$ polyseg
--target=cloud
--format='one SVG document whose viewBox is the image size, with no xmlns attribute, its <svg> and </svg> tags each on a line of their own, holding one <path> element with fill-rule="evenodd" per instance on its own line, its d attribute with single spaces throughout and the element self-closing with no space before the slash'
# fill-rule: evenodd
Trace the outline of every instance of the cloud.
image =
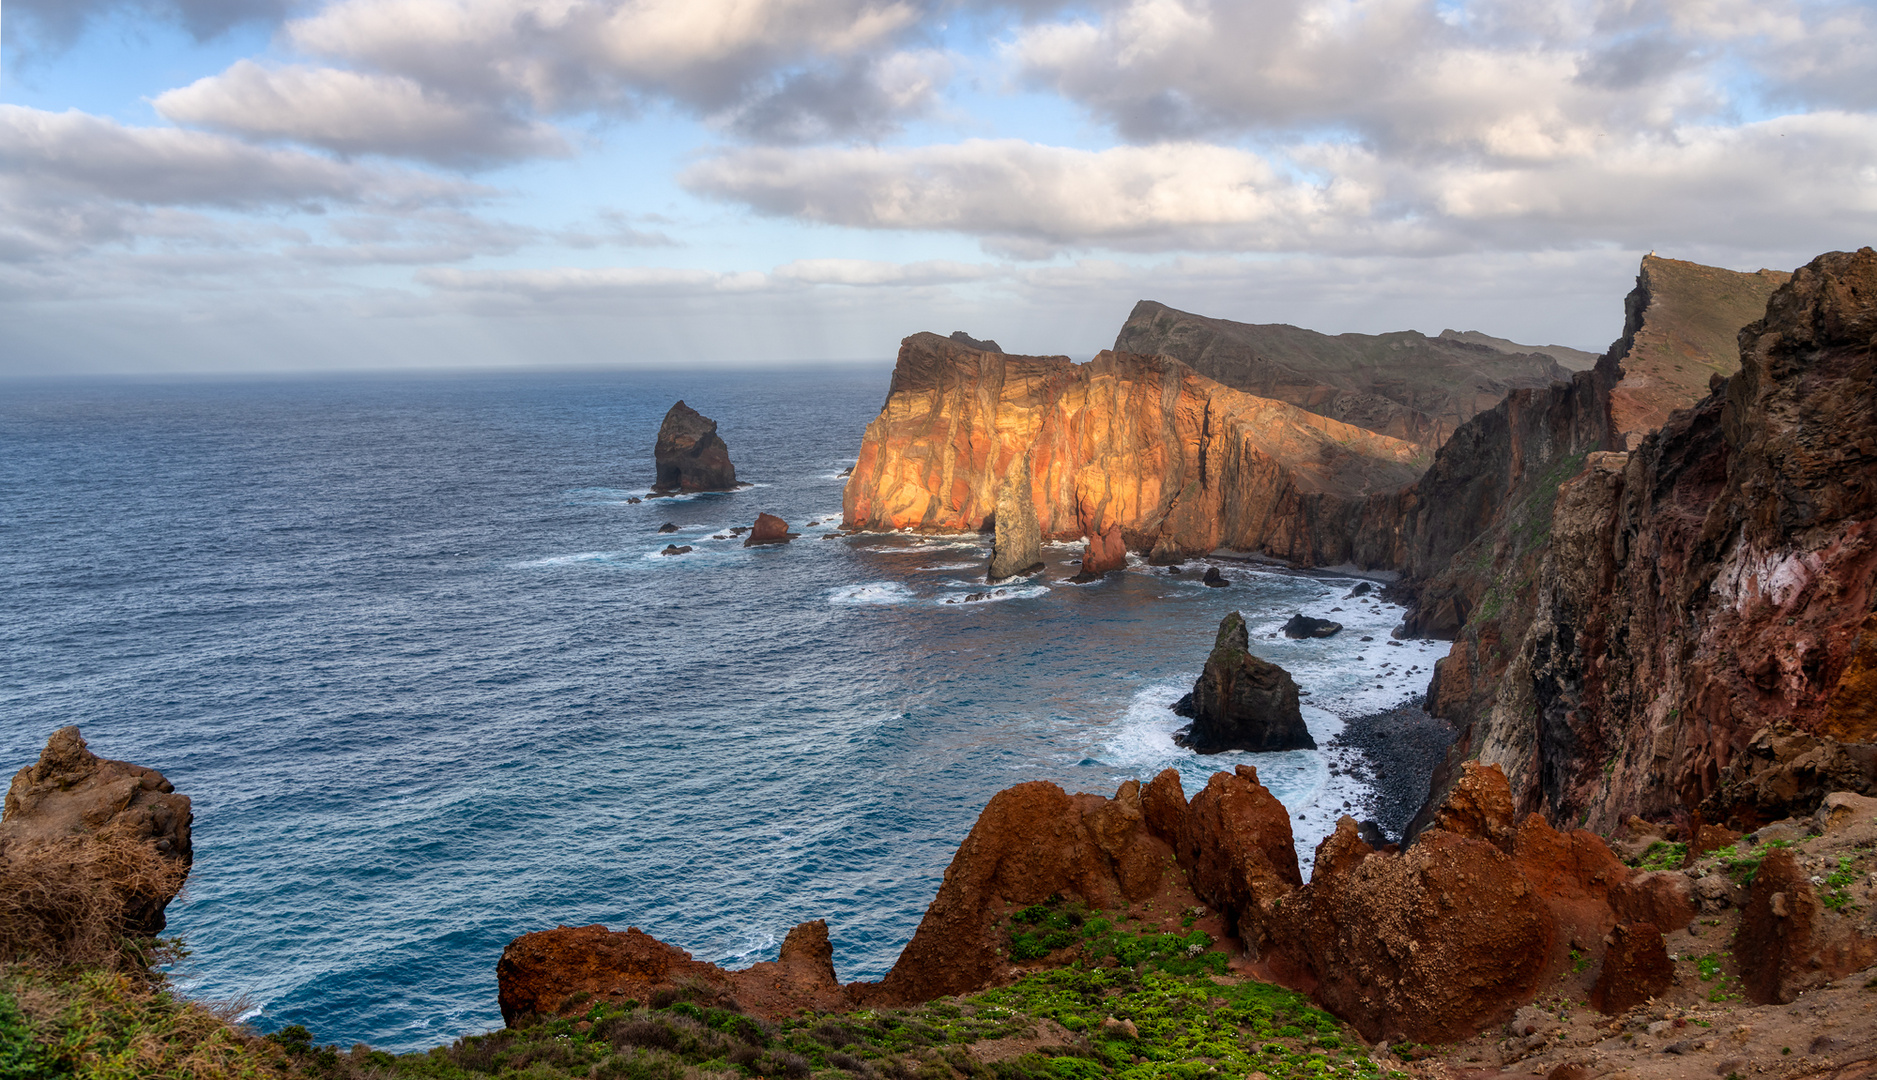
<svg viewBox="0 0 1877 1080">
<path fill-rule="evenodd" d="M 589 303 L 681 297 L 687 298 L 806 291 L 821 286 L 860 288 L 916 289 L 978 282 L 1010 275 L 1007 267 L 936 260 L 908 263 L 847 259 L 816 259 L 788 262 L 769 271 L 726 272 L 668 267 L 545 268 L 505 270 L 426 269 L 418 272 L 415 280 L 443 294 L 540 306 L 583 305 Z"/>
<path fill-rule="evenodd" d="M 1740 248 L 1841 243 L 1877 228 L 1877 117 L 1821 112 L 1733 127 L 1692 125 L 1671 132 L 1605 139 L 1577 153 L 1417 160 L 1341 143 L 1302 143 L 1269 155 L 1193 142 L 1089 151 L 1004 140 L 896 149 L 732 149 L 693 165 L 680 179 L 693 193 L 745 204 L 757 213 L 854 228 L 955 233 L 979 239 L 990 252 L 1018 259 L 1043 259 L 1065 249 L 1431 254 L 1470 250 L 1685 243 L 1732 244 Z"/>
<path fill-rule="evenodd" d="M 694 193 L 744 203 L 761 213 L 858 228 L 956 232 L 1037 251 L 1092 245 L 1141 250 L 1184 248 L 1285 250 L 1368 219 L 1372 193 L 1353 183 L 1309 184 L 1290 179 L 1264 157 L 1241 150 L 1193 142 L 1089 151 L 1010 140 L 974 140 L 956 144 L 895 149 L 730 150 L 694 165 L 680 179 Z"/>
<path fill-rule="evenodd" d="M 295 4 L 295 0 L 13 0 L 7 6 L 7 35 L 10 45 L 29 55 L 60 51 L 72 45 L 89 25 L 113 13 L 128 11 L 181 25 L 198 40 L 210 39 L 235 26 L 247 22 L 273 23 L 284 17 Z"/>
<path fill-rule="evenodd" d="M 258 140 L 292 139 L 348 155 L 375 153 L 411 157 L 448 165 L 462 166 L 514 158 L 569 155 L 568 143 L 550 126 L 509 115 L 486 103 L 453 101 L 409 78 L 303 66 L 268 68 L 244 59 L 222 73 L 161 94 L 152 102 L 160 114 L 173 121 Z"/>
<path fill-rule="evenodd" d="M 671 101 L 750 137 L 783 141 L 886 130 L 894 117 L 926 107 L 940 66 L 919 54 L 897 55 L 893 42 L 916 29 L 922 10 L 907 0 L 342 0 L 287 26 L 287 38 L 297 49 L 375 73 L 407 79 L 451 102 L 481 102 L 490 109 L 567 116 L 592 111 L 631 115 L 650 101 Z"/>
<path fill-rule="evenodd" d="M 35 187 L 48 197 L 86 194 L 138 205 L 185 206 L 249 209 L 283 206 L 304 209 L 335 203 L 367 203 L 394 208 L 470 201 L 488 195 L 488 188 L 413 171 L 378 168 L 336 161 L 303 151 L 257 147 L 220 135 L 175 129 L 132 127 L 75 110 L 55 113 L 20 106 L 0 105 L 0 177 L 13 187 Z"/>
</svg>

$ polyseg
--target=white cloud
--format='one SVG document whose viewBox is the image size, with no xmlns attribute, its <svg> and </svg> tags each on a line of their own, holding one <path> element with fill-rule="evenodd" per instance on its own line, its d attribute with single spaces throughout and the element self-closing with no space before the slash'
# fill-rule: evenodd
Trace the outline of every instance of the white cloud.
<svg viewBox="0 0 1877 1080">
<path fill-rule="evenodd" d="M 413 157 L 454 165 L 533 156 L 563 156 L 571 152 L 565 140 L 548 125 L 511 116 L 484 103 L 453 101 L 409 78 L 304 66 L 269 68 L 243 59 L 221 73 L 158 96 L 152 104 L 167 119 L 254 139 L 291 139 L 347 154 L 375 153 Z"/>
<path fill-rule="evenodd" d="M 916 289 L 969 283 L 1010 276 L 1007 267 L 936 260 L 907 263 L 850 259 L 795 260 L 768 271 L 721 272 L 688 268 L 656 267 L 555 267 L 509 270 L 428 269 L 417 272 L 416 281 L 444 294 L 549 306 L 677 297 L 721 296 L 804 291 L 821 286 L 860 288 Z"/>
</svg>

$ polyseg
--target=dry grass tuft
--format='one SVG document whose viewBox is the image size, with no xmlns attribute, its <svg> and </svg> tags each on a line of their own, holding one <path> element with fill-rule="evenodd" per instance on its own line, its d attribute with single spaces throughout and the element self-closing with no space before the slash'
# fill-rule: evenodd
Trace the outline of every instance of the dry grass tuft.
<svg viewBox="0 0 1877 1080">
<path fill-rule="evenodd" d="M 0 960 L 35 960 L 40 963 L 140 968 L 147 957 L 126 955 L 127 944 L 140 936 L 136 930 L 181 887 L 187 868 L 157 853 L 149 843 L 116 830 L 44 841 L 0 840 Z"/>
</svg>

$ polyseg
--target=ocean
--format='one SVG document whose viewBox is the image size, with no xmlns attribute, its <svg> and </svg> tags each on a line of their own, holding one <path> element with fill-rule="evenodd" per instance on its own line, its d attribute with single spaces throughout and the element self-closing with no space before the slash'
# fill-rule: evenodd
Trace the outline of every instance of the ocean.
<svg viewBox="0 0 1877 1080">
<path fill-rule="evenodd" d="M 259 1029 L 304 1023 L 322 1041 L 408 1051 L 499 1026 L 494 964 L 511 937 L 560 924 L 633 926 L 729 967 L 773 957 L 789 926 L 826 917 L 842 979 L 880 978 L 913 932 L 957 845 L 993 792 L 1032 779 L 1104 794 L 1173 766 L 1193 794 L 1213 771 L 1249 760 L 1291 812 L 1304 858 L 1345 811 L 1362 817 L 1374 794 L 1325 750 L 1199 757 L 1173 746 L 1171 704 L 1192 686 L 1224 613 L 1244 611 L 1258 652 L 1294 673 L 1319 744 L 1345 723 L 1417 699 L 1445 642 L 1388 642 L 1401 610 L 1350 591 L 1358 579 L 1221 559 L 1225 590 L 1138 565 L 1093 585 L 1070 584 L 1076 545 L 1051 545 L 1047 578 L 986 588 L 981 537 L 827 536 L 839 525 L 844 469 L 885 396 L 890 371 L 885 365 L 807 370 L 454 374 L 215 381 L 13 383 L 0 396 L 0 768 L 29 765 L 53 729 L 78 723 L 95 753 L 160 769 L 195 803 L 195 867 L 169 921 L 193 952 L 173 973 L 192 995 L 239 1002 Z M 719 422 L 745 490 L 645 502 L 658 423 L 678 398 Z M 778 513 L 803 535 L 788 546 L 747 550 L 726 532 L 761 512 Z M 1343 621 L 1337 637 L 1299 642 L 1273 635 L 1294 611 Z"/>
</svg>

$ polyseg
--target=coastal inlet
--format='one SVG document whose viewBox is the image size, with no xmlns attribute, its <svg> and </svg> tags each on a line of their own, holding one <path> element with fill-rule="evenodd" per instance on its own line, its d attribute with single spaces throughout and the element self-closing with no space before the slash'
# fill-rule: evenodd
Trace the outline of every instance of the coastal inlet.
<svg viewBox="0 0 1877 1080">
<path fill-rule="evenodd" d="M 842 979 L 880 978 L 913 932 L 954 851 L 991 794 L 1030 779 L 1098 793 L 1173 766 L 1194 793 L 1213 770 L 1250 762 L 1287 807 L 1305 857 L 1341 813 L 1383 817 L 1410 756 L 1386 749 L 1395 726 L 1350 722 L 1415 700 L 1445 643 L 1392 640 L 1401 612 L 1343 574 L 1306 575 L 1234 560 L 1191 560 L 1179 576 L 1137 565 L 1089 584 L 1070 584 L 1081 544 L 1044 545 L 1045 576 L 986 584 L 987 538 L 871 535 L 837 538 L 843 477 L 888 379 L 885 368 L 828 372 L 485 376 L 21 388 L 0 404 L 0 491 L 13 542 L 0 549 L 0 633 L 10 645 L 0 756 L 24 764 L 66 723 L 195 794 L 195 869 L 169 923 L 195 950 L 180 972 L 192 994 L 252 1000 L 261 1029 L 306 1023 L 324 1040 L 406 1050 L 498 1024 L 493 963 L 509 939 L 558 924 L 636 925 L 705 959 L 738 966 L 774 955 L 789 926 L 825 916 Z M 1192 688 L 1225 613 L 1243 611 L 1251 650 L 1292 672 L 1317 750 L 1198 757 L 1173 745 L 1173 703 Z M 668 407 L 681 398 L 717 423 L 745 489 L 650 499 L 653 441 Z M 767 511 L 802 535 L 788 545 L 747 547 L 736 533 Z M 1332 638 L 1292 639 L 1281 628 L 1297 612 L 1344 624 Z M 1231 585 L 1202 584 L 1209 566 Z"/>
</svg>

